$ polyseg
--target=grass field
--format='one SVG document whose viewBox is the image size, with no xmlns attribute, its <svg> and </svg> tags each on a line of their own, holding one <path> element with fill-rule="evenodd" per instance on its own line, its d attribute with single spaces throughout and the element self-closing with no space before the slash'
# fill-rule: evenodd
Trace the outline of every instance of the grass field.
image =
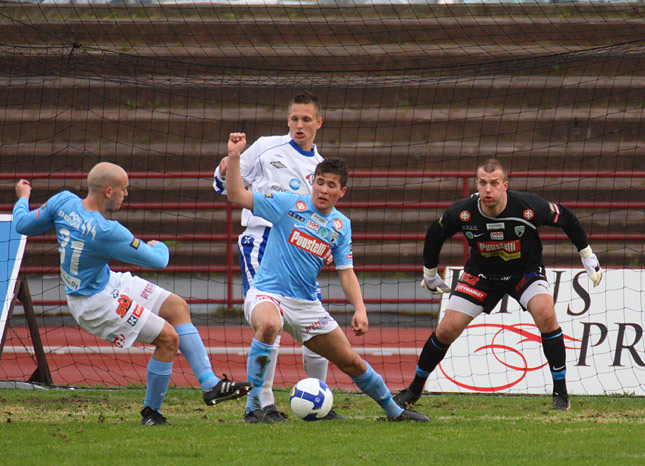
<svg viewBox="0 0 645 466">
<path fill-rule="evenodd" d="M 38 390 L 0 389 L 0 465 L 145 465 L 256 464 L 433 464 L 645 464 L 645 399 L 630 397 L 572 397 L 572 409 L 566 413 L 550 411 L 550 398 L 544 396 L 432 395 L 422 397 L 415 408 L 431 417 L 431 423 L 421 424 L 386 422 L 380 408 L 367 396 L 335 391 L 336 410 L 348 417 L 345 421 L 305 422 L 291 416 L 286 423 L 271 425 L 245 425 L 242 420 L 244 401 L 232 401 L 211 409 L 203 405 L 199 390 L 177 389 L 169 391 L 163 411 L 171 426 L 145 427 L 139 424 L 143 388 L 111 390 Z M 277 403 L 288 415 L 286 391 L 277 391 Z"/>
</svg>

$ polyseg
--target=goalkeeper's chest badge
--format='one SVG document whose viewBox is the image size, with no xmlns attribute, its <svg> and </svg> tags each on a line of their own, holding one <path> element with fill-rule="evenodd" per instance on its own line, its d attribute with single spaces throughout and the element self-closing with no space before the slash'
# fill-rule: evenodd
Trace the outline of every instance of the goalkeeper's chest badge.
<svg viewBox="0 0 645 466">
<path fill-rule="evenodd" d="M 520 226 L 516 226 L 514 227 L 514 231 L 518 238 L 522 237 L 525 231 L 525 226 L 521 225 Z"/>
</svg>

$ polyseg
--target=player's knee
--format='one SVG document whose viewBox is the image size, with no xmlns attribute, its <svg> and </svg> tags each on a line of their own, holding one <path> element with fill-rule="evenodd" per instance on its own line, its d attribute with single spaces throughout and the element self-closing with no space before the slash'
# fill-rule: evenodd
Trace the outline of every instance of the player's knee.
<svg viewBox="0 0 645 466">
<path fill-rule="evenodd" d="M 264 343 L 273 344 L 276 338 L 281 330 L 281 322 L 278 320 L 269 319 L 265 319 L 259 322 L 258 322 L 255 328 L 256 334 L 256 338 Z"/>
<path fill-rule="evenodd" d="M 182 324 L 191 322 L 191 320 L 189 307 L 186 301 L 182 298 L 175 294 L 171 294 L 163 304 L 159 312 L 159 316 L 163 318 L 175 327 Z"/>
<path fill-rule="evenodd" d="M 171 354 L 176 355 L 179 349 L 179 336 L 175 330 L 170 325 L 166 324 L 164 328 L 157 338 L 153 342 L 158 349 L 166 354 Z"/>
</svg>

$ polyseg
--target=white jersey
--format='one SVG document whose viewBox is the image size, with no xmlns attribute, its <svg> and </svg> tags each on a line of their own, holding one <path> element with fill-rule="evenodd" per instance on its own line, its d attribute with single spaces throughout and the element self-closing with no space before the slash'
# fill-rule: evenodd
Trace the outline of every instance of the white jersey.
<svg viewBox="0 0 645 466">
<path fill-rule="evenodd" d="M 242 177 L 246 187 L 253 191 L 265 194 L 281 192 L 289 192 L 297 194 L 306 195 L 311 193 L 315 169 L 323 159 L 314 144 L 311 151 L 305 151 L 287 135 L 281 136 L 273 136 L 261 137 L 257 140 L 241 154 L 240 164 Z M 259 227 L 271 226 L 270 222 L 254 215 L 249 210 L 243 209 L 241 223 L 250 230 Z M 213 187 L 220 194 L 226 195 L 226 184 L 220 175 L 218 167 L 215 171 Z"/>
</svg>

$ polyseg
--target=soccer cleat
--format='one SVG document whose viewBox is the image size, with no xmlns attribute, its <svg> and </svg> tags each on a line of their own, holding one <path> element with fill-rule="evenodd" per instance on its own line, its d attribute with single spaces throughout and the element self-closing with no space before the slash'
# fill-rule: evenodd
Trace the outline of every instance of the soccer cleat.
<svg viewBox="0 0 645 466">
<path fill-rule="evenodd" d="M 260 409 L 256 409 L 252 411 L 244 414 L 244 422 L 247 423 L 252 424 L 259 423 L 263 423 L 263 417 L 262 410 Z"/>
<path fill-rule="evenodd" d="M 152 408 L 146 406 L 141 412 L 142 419 L 140 424 L 149 426 L 166 425 L 168 424 L 167 419 L 160 413 L 156 410 Z"/>
<path fill-rule="evenodd" d="M 429 422 L 429 418 L 423 414 L 412 410 L 404 409 L 404 411 L 397 417 L 393 419 L 393 421 L 400 422 L 404 421 L 419 422 Z"/>
<path fill-rule="evenodd" d="M 420 399 L 420 395 L 416 395 L 408 388 L 406 388 L 393 397 L 393 399 L 397 405 L 404 409 L 415 403 Z"/>
<path fill-rule="evenodd" d="M 560 410 L 565 411 L 570 409 L 570 402 L 568 394 L 563 394 L 553 393 L 553 404 L 551 409 L 556 410 Z"/>
<path fill-rule="evenodd" d="M 283 422 L 287 421 L 286 416 L 280 412 L 275 404 L 270 405 L 266 406 L 262 409 L 262 423 L 270 423 Z"/>
<path fill-rule="evenodd" d="M 203 399 L 207 406 L 214 406 L 219 403 L 233 399 L 237 399 L 247 394 L 253 387 L 253 383 L 243 382 L 231 382 L 224 373 L 224 379 L 220 380 L 216 386 L 208 390 L 203 390 Z"/>
<path fill-rule="evenodd" d="M 331 409 L 328 414 L 321 419 L 322 420 L 343 420 L 346 418 L 345 417 L 337 413 L 336 413 L 334 409 Z"/>
</svg>

